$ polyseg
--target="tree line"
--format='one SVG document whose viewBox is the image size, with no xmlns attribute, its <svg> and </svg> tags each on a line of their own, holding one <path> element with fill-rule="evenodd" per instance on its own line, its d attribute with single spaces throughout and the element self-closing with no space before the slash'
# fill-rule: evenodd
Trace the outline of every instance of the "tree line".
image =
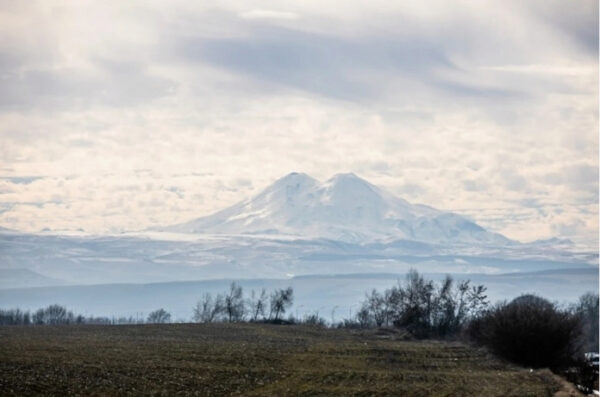
<svg viewBox="0 0 600 397">
<path fill-rule="evenodd" d="M 60 325 L 83 324 L 105 325 L 128 324 L 142 324 L 147 322 L 143 319 L 131 317 L 118 317 L 86 316 L 79 314 L 75 314 L 64 306 L 57 304 L 52 304 L 44 308 L 41 308 L 33 312 L 16 309 L 0 310 L 0 325 Z"/>
<path fill-rule="evenodd" d="M 208 293 L 204 294 L 193 309 L 193 320 L 196 322 L 208 323 L 220 321 L 234 322 L 249 321 L 267 321 L 280 322 L 283 316 L 293 303 L 293 288 L 277 289 L 269 293 L 264 288 L 258 293 L 252 290 L 249 298 L 244 298 L 242 287 L 233 282 L 230 286 L 229 292 L 218 294 L 214 297 Z"/>
<path fill-rule="evenodd" d="M 412 270 L 394 286 L 383 291 L 372 290 L 366 294 L 356 315 L 338 323 L 328 322 L 317 313 L 298 319 L 291 315 L 284 317 L 293 304 L 294 292 L 291 287 L 278 289 L 253 291 L 246 297 L 241 286 L 234 282 L 226 292 L 213 295 L 205 293 L 193 308 L 193 321 L 201 323 L 224 322 L 260 322 L 305 324 L 324 327 L 359 328 L 391 327 L 404 329 L 415 338 L 462 338 L 487 347 L 497 354 L 519 364 L 535 367 L 559 368 L 570 365 L 583 352 L 598 352 L 599 294 L 588 293 L 583 295 L 578 302 L 569 306 L 562 306 L 535 295 L 523 295 L 512 300 L 490 304 L 484 285 L 473 285 L 468 281 L 456 282 L 449 276 L 437 283 Z M 162 308 L 152 312 L 145 318 L 122 317 L 114 318 L 75 315 L 63 306 L 54 304 L 31 312 L 18 309 L 0 310 L 0 325 L 118 324 L 171 323 L 171 314 Z"/>
<path fill-rule="evenodd" d="M 244 297 L 242 287 L 235 282 L 231 284 L 228 292 L 218 294 L 214 297 L 208 293 L 204 294 L 194 307 L 192 318 L 194 322 L 208 323 L 217 322 L 268 321 L 278 323 L 295 321 L 283 320 L 283 316 L 293 304 L 293 288 L 289 287 L 274 290 L 268 293 L 266 289 L 262 289 L 258 294 L 253 289 L 249 298 Z M 57 304 L 53 304 L 33 312 L 17 309 L 0 310 L 0 325 L 59 325 L 82 324 L 108 325 L 131 324 L 159 324 L 170 323 L 172 319 L 171 313 L 162 308 L 152 311 L 146 318 L 132 317 L 120 317 L 116 318 L 91 316 L 84 316 L 80 314 L 75 314 L 64 306 Z"/>
</svg>

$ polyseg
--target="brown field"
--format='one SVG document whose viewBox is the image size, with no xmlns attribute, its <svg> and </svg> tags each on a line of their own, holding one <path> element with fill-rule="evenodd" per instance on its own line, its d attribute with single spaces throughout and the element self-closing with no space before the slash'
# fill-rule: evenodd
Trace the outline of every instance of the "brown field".
<svg viewBox="0 0 600 397">
<path fill-rule="evenodd" d="M 333 330 L 294 326 L 246 324 L 175 324 L 171 325 L 103 326 L 62 326 L 0 327 L 0 395 L 91 395 L 191 395 L 210 396 L 233 395 L 258 396 L 312 395 L 374 396 L 552 396 L 561 386 L 561 382 L 547 370 L 533 371 L 509 365 L 490 356 L 483 351 L 457 342 L 404 341 L 401 334 L 392 332 Z"/>
</svg>

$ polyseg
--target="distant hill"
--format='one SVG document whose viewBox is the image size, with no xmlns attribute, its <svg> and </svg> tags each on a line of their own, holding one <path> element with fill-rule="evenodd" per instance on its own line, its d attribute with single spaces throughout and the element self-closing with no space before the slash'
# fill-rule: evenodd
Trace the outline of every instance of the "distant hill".
<svg viewBox="0 0 600 397">
<path fill-rule="evenodd" d="M 329 318 L 334 310 L 337 319 L 351 316 L 357 310 L 367 291 L 374 288 L 382 291 L 405 279 L 403 273 L 374 274 L 308 275 L 282 279 L 241 279 L 235 276 L 227 279 L 136 284 L 124 284 L 80 285 L 0 290 L 0 308 L 18 307 L 31 310 L 53 303 L 66 305 L 75 312 L 111 316 L 143 316 L 160 307 L 170 311 L 174 318 L 188 320 L 192 315 L 192 309 L 205 292 L 214 295 L 228 290 L 231 282 L 235 281 L 242 286 L 247 298 L 254 289 L 257 293 L 263 288 L 271 290 L 290 286 L 294 288 L 294 306 L 291 311 L 296 315 L 303 316 L 319 311 Z M 492 302 L 513 298 L 523 293 L 533 293 L 562 302 L 574 302 L 586 291 L 598 291 L 598 267 L 589 267 L 549 270 L 536 272 L 489 275 L 485 274 L 452 274 L 457 281 L 469 279 L 475 284 L 484 284 L 488 289 L 486 293 Z M 439 281 L 445 277 L 445 273 L 427 274 L 428 279 Z"/>
<path fill-rule="evenodd" d="M 67 283 L 61 280 L 44 276 L 40 274 L 25 268 L 0 268 L 0 289 L 15 288 L 21 288 L 38 287 L 51 286 L 66 285 Z"/>
</svg>

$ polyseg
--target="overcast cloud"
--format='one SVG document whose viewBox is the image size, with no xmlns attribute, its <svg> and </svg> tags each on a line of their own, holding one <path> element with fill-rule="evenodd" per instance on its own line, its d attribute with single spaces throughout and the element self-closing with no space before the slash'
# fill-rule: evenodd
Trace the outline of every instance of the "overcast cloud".
<svg viewBox="0 0 600 397">
<path fill-rule="evenodd" d="M 165 2 L 0 1 L 0 226 L 26 231 L 80 229 L 96 233 L 110 233 L 184 221 L 210 213 L 249 196 L 290 171 L 301 171 L 323 180 L 338 172 L 353 172 L 408 200 L 466 214 L 485 227 L 521 241 L 560 236 L 596 247 L 598 236 L 598 4 L 596 0 L 560 1 L 478 1 L 272 2 Z"/>
</svg>

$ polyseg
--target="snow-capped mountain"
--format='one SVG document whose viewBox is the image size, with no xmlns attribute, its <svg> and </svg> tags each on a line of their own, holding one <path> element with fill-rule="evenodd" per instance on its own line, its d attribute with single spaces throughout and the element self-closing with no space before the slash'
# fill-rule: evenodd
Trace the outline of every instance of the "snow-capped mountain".
<svg viewBox="0 0 600 397">
<path fill-rule="evenodd" d="M 351 174 L 338 175 L 323 183 L 303 174 L 289 174 L 255 196 L 207 217 L 163 229 L 100 236 L 83 233 L 49 231 L 35 234 L 0 230 L 0 268 L 15 269 L 19 277 L 7 284 L 12 288 L 19 286 L 40 286 L 58 282 L 69 284 L 127 283 L 146 283 L 182 280 L 288 278 L 296 275 L 403 273 L 412 268 L 431 273 L 504 273 L 579 268 L 598 265 L 598 250 L 581 249 L 568 241 L 553 239 L 522 244 L 488 231 L 463 216 L 407 202 Z M 357 294 L 364 294 L 363 286 L 358 284 Z"/>
<path fill-rule="evenodd" d="M 291 173 L 275 182 L 255 196 L 211 215 L 162 229 L 163 231 L 183 233 L 230 234 L 281 234 L 312 238 L 323 238 L 355 242 L 403 240 L 413 240 L 431 243 L 461 242 L 468 243 L 503 244 L 512 242 L 502 235 L 488 231 L 463 216 L 438 210 L 428 206 L 410 203 L 387 192 L 352 174 L 339 174 L 324 182 L 320 182 L 308 175 L 300 173 Z"/>
</svg>

